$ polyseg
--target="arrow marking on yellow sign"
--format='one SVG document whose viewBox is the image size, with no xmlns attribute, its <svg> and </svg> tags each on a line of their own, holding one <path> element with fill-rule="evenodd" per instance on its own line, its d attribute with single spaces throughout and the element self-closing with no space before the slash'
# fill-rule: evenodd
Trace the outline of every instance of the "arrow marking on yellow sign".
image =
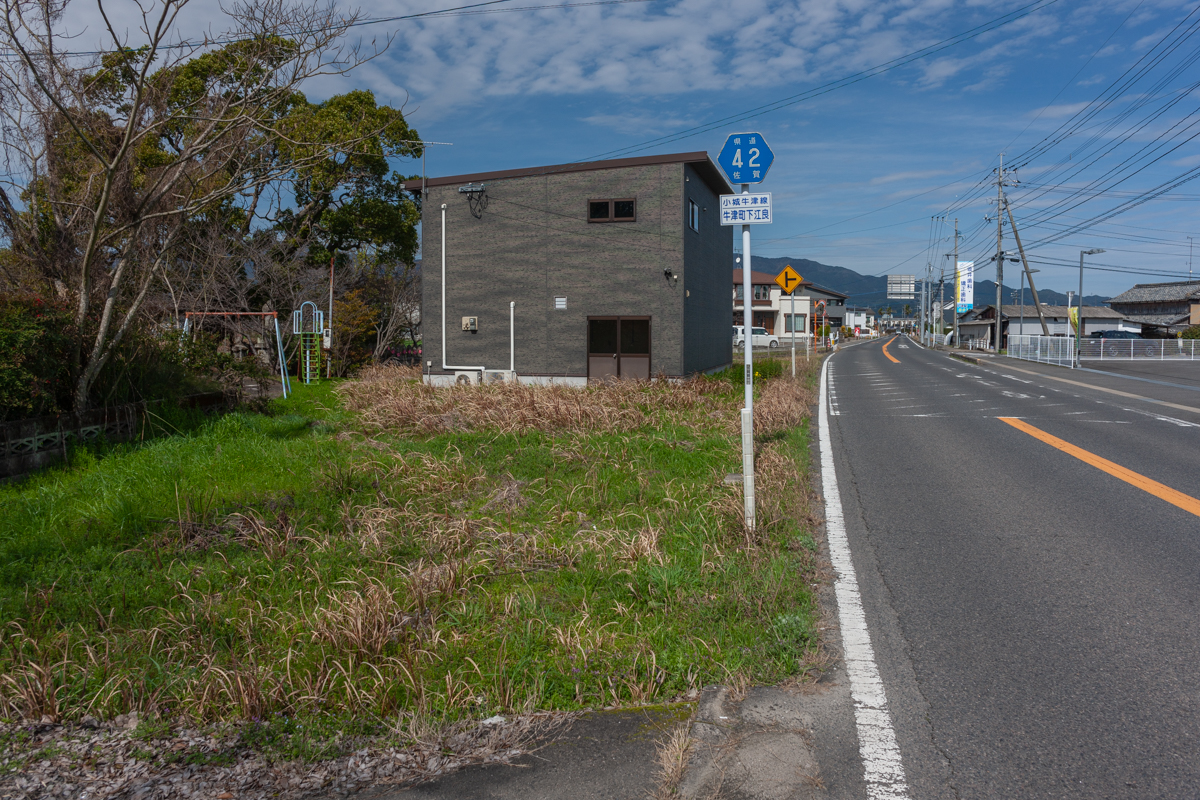
<svg viewBox="0 0 1200 800">
<path fill-rule="evenodd" d="M 803 279 L 789 264 L 775 277 L 775 281 L 785 293 L 790 294 L 799 286 Z"/>
</svg>

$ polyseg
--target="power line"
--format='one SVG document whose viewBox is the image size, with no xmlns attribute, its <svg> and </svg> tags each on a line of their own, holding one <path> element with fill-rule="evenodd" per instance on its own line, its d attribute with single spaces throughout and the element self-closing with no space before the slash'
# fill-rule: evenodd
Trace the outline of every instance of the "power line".
<svg viewBox="0 0 1200 800">
<path fill-rule="evenodd" d="M 1035 1 L 968 30 L 907 54 L 841 78 L 781 99 L 679 131 L 632 145 L 605 152 L 579 161 L 600 160 L 629 154 L 705 133 L 728 124 L 783 109 L 893 70 L 978 37 L 1019 20 L 1058 2 L 1060 0 L 1035 0 Z"/>
</svg>

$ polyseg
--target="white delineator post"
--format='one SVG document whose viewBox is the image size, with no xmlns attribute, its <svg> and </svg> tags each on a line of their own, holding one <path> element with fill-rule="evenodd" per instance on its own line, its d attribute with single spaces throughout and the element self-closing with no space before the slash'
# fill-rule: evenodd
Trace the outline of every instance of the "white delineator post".
<svg viewBox="0 0 1200 800">
<path fill-rule="evenodd" d="M 796 376 L 795 329 L 796 328 L 795 311 L 795 296 L 794 290 L 790 293 L 791 297 L 791 331 L 792 335 L 791 340 L 791 372 L 793 380 Z"/>
<path fill-rule="evenodd" d="M 746 525 L 749 530 L 755 529 L 755 496 L 753 434 L 753 335 L 751 245 L 750 224 L 742 224 L 742 230 L 744 333 L 744 388 L 745 394 L 744 407 L 741 413 L 744 504 Z M 749 184 L 742 184 L 742 194 L 748 194 Z"/>
</svg>

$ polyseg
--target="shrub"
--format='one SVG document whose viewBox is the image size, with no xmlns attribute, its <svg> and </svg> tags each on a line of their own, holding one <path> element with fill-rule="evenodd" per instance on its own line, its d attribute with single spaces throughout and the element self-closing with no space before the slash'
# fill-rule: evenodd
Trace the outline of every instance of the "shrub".
<svg viewBox="0 0 1200 800">
<path fill-rule="evenodd" d="M 71 340 L 71 314 L 64 303 L 29 296 L 0 299 L 0 419 L 7 420 L 60 413 L 70 408 L 72 382 L 69 368 Z"/>
<path fill-rule="evenodd" d="M 1200 339 L 1200 324 L 1195 326 L 1191 326 L 1182 333 L 1182 339 Z"/>
<path fill-rule="evenodd" d="M 73 314 L 67 302 L 29 295 L 0 299 L 0 422 L 72 411 L 75 374 L 72 369 L 75 332 Z M 203 380 L 197 376 L 211 374 L 212 360 L 201 354 L 202 347 L 188 345 L 176 334 L 143 327 L 131 329 L 93 384 L 88 404 L 93 407 L 112 406 L 144 400 L 175 399 L 204 388 Z M 83 337 L 85 348 L 89 341 L 86 328 Z"/>
</svg>

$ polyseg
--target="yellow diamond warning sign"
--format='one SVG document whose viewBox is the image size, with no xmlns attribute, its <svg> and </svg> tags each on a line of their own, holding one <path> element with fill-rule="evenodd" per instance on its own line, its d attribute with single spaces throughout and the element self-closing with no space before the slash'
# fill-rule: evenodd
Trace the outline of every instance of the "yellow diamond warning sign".
<svg viewBox="0 0 1200 800">
<path fill-rule="evenodd" d="M 803 279 L 789 264 L 775 277 L 775 282 L 781 287 L 786 294 L 790 294 L 799 287 Z"/>
</svg>

